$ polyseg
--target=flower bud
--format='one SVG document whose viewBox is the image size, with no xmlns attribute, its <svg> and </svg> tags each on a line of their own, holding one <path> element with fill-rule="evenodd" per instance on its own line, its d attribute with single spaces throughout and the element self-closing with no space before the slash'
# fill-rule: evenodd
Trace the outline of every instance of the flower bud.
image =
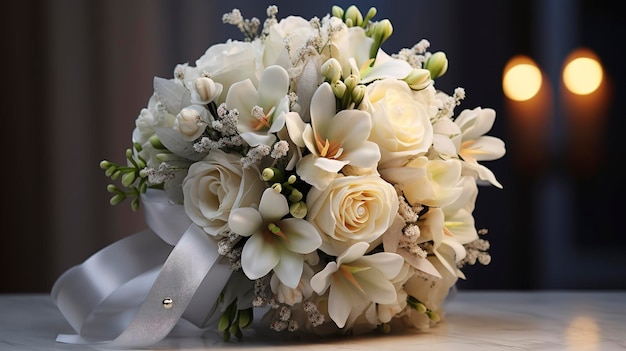
<svg viewBox="0 0 626 351">
<path fill-rule="evenodd" d="M 289 176 L 287 180 L 288 184 L 293 184 L 297 181 L 297 177 L 293 174 Z"/>
<path fill-rule="evenodd" d="M 211 78 L 205 77 L 200 77 L 195 80 L 194 85 L 195 92 L 197 93 L 200 100 L 207 103 L 214 100 L 216 96 L 217 88 L 215 82 Z"/>
<path fill-rule="evenodd" d="M 381 44 L 385 41 L 392 35 L 393 31 L 393 27 L 391 23 L 388 19 L 383 19 L 385 20 L 382 20 L 376 24 L 375 32 L 375 36 L 376 38 L 380 38 L 380 42 Z"/>
<path fill-rule="evenodd" d="M 100 162 L 100 168 L 102 169 L 106 169 L 112 164 L 109 161 L 105 160 L 104 160 Z"/>
<path fill-rule="evenodd" d="M 416 90 L 420 90 L 425 88 L 432 82 L 431 75 L 430 71 L 426 69 L 413 69 L 409 74 L 404 80 L 410 87 L 411 89 Z"/>
<path fill-rule="evenodd" d="M 282 191 L 282 185 L 279 183 L 275 183 L 270 187 L 277 193 L 281 193 Z"/>
<path fill-rule="evenodd" d="M 356 107 L 357 106 L 362 102 L 362 101 L 365 95 L 366 87 L 363 85 L 357 85 L 352 91 L 352 99 Z"/>
<path fill-rule="evenodd" d="M 246 308 L 248 309 L 240 310 L 238 313 L 238 324 L 241 329 L 248 327 L 252 322 L 253 320 L 253 308 Z"/>
<path fill-rule="evenodd" d="M 344 14 L 344 10 L 341 7 L 334 5 L 332 8 L 331 12 L 333 16 L 338 18 L 343 19 Z"/>
<path fill-rule="evenodd" d="M 371 7 L 366 14 L 362 24 L 361 26 L 364 28 L 365 28 L 370 20 L 377 14 L 377 10 L 375 7 Z"/>
<path fill-rule="evenodd" d="M 136 177 L 135 172 L 129 172 L 122 175 L 121 182 L 125 187 L 129 187 L 135 181 Z"/>
<path fill-rule="evenodd" d="M 184 139 L 189 141 L 193 140 L 197 138 L 205 131 L 207 123 L 203 121 L 200 110 L 195 106 L 191 106 L 182 109 L 176 117 L 173 128 L 181 133 Z"/>
<path fill-rule="evenodd" d="M 126 197 L 126 195 L 122 193 L 119 193 L 110 198 L 110 204 L 114 206 L 122 202 Z"/>
<path fill-rule="evenodd" d="M 347 8 L 345 15 L 346 24 L 348 24 L 347 20 L 351 21 L 351 25 L 348 26 L 360 26 L 363 22 L 363 17 L 361 13 L 355 5 L 352 5 Z"/>
<path fill-rule="evenodd" d="M 374 42 L 371 47 L 370 52 L 370 58 L 376 58 L 378 52 L 383 42 L 389 38 L 393 32 L 393 28 L 391 23 L 387 18 L 375 24 L 375 26 L 371 35 Z"/>
<path fill-rule="evenodd" d="M 340 99 L 343 98 L 344 95 L 346 91 L 346 85 L 341 80 L 337 80 L 334 84 L 331 84 L 331 86 L 332 90 L 336 97 Z"/>
<path fill-rule="evenodd" d="M 357 75 L 353 74 L 349 75 L 344 81 L 344 85 L 345 84 L 348 91 L 352 91 L 360 81 L 360 79 Z"/>
<path fill-rule="evenodd" d="M 303 196 L 302 192 L 294 188 L 288 198 L 290 202 L 299 202 L 301 199 L 302 201 Z"/>
<path fill-rule="evenodd" d="M 441 321 L 440 320 L 440 315 L 435 312 L 430 310 L 426 312 L 426 313 L 429 318 L 430 319 L 435 322 Z"/>
<path fill-rule="evenodd" d="M 300 201 L 290 205 L 290 209 L 289 210 L 291 215 L 296 218 L 301 219 L 303 219 L 307 214 L 307 207 L 305 203 L 306 202 Z"/>
<path fill-rule="evenodd" d="M 341 64 L 334 58 L 329 58 L 321 67 L 321 73 L 329 82 L 334 83 L 341 78 L 342 74 Z"/>
<path fill-rule="evenodd" d="M 425 63 L 424 66 L 425 69 L 429 70 L 433 79 L 437 78 L 445 74 L 447 70 L 448 66 L 448 61 L 445 53 L 440 51 L 435 53 L 431 55 Z"/>
<path fill-rule="evenodd" d="M 149 138 L 149 141 L 152 147 L 154 147 L 155 149 L 162 150 L 167 148 L 161 143 L 161 142 L 159 137 L 155 134 Z"/>
</svg>

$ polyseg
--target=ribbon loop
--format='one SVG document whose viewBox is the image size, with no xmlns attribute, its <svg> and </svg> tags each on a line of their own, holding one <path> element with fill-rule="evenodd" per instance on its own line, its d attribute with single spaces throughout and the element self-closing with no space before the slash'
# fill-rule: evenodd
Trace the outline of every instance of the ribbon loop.
<svg viewBox="0 0 626 351">
<path fill-rule="evenodd" d="M 59 335 L 57 341 L 69 343 L 97 344 L 114 348 L 150 346 L 165 338 L 182 318 L 201 328 L 209 327 L 217 317 L 213 316 L 219 295 L 231 274 L 230 265 L 221 261 L 216 242 L 185 216 L 174 216 L 174 222 L 159 228 L 160 233 L 148 230 L 130 236 L 112 244 L 93 255 L 81 264 L 66 271 L 54 284 L 51 295 L 57 306 L 78 335 Z M 169 204 L 158 194 L 152 193 L 146 201 L 147 221 L 153 226 L 162 222 L 154 219 L 160 218 L 170 217 L 172 209 L 180 212 L 182 206 Z M 175 243 L 174 248 L 167 243 Z"/>
</svg>

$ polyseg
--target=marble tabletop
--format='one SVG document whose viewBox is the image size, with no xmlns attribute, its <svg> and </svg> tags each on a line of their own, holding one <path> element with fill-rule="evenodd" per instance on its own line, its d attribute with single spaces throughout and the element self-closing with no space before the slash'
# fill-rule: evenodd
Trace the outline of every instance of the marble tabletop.
<svg viewBox="0 0 626 351">
<path fill-rule="evenodd" d="M 269 334 L 251 331 L 242 341 L 222 342 L 219 334 L 208 333 L 201 337 L 176 338 L 171 336 L 149 349 L 154 350 L 239 350 L 243 349 L 270 350 L 394 350 L 562 350 L 598 351 L 626 350 L 626 291 L 536 291 L 526 292 L 504 291 L 461 291 L 448 303 L 446 321 L 424 334 L 406 330 L 393 332 L 389 335 L 373 334 L 332 339 L 301 340 L 278 338 Z M 58 333 L 73 333 L 70 328 L 48 295 L 42 294 L 12 295 L 0 295 L 0 350 L 6 351 L 19 350 L 95 350 L 90 347 L 57 343 L 55 339 Z"/>
</svg>

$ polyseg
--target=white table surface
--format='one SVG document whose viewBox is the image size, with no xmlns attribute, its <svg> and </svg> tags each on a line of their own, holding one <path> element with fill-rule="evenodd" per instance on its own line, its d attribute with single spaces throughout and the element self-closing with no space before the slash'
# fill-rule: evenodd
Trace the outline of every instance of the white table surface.
<svg viewBox="0 0 626 351">
<path fill-rule="evenodd" d="M 222 342 L 219 333 L 208 333 L 202 337 L 178 338 L 170 337 L 149 349 L 156 350 L 238 350 L 242 349 L 265 350 L 374 350 L 378 351 L 397 350 L 579 350 L 592 351 L 626 350 L 626 291 L 557 291 L 535 292 L 462 291 L 448 304 L 446 321 L 427 333 L 417 333 L 413 331 L 396 331 L 389 335 L 374 334 L 336 339 L 289 340 L 275 338 L 276 333 L 267 334 L 250 331 L 242 341 Z M 69 333 L 73 332 L 47 294 L 28 295 L 0 295 L 0 350 L 6 351 L 19 350 L 95 350 L 90 347 L 58 343 L 54 340 L 58 333 Z"/>
</svg>

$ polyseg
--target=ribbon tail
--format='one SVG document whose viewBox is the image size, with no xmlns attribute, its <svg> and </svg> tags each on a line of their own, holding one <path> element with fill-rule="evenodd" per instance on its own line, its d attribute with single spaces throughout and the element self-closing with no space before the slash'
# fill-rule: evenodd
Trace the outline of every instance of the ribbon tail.
<svg viewBox="0 0 626 351">
<path fill-rule="evenodd" d="M 221 262 L 215 241 L 195 225 L 190 225 L 173 249 L 150 230 L 142 232 L 121 240 L 96 253 L 82 264 L 69 270 L 58 279 L 52 290 L 52 298 L 78 335 L 59 335 L 56 341 L 77 344 L 96 344 L 100 347 L 113 348 L 146 347 L 164 339 L 183 317 L 199 327 L 207 327 L 216 308 L 218 298 L 231 273 L 230 266 Z"/>
</svg>

